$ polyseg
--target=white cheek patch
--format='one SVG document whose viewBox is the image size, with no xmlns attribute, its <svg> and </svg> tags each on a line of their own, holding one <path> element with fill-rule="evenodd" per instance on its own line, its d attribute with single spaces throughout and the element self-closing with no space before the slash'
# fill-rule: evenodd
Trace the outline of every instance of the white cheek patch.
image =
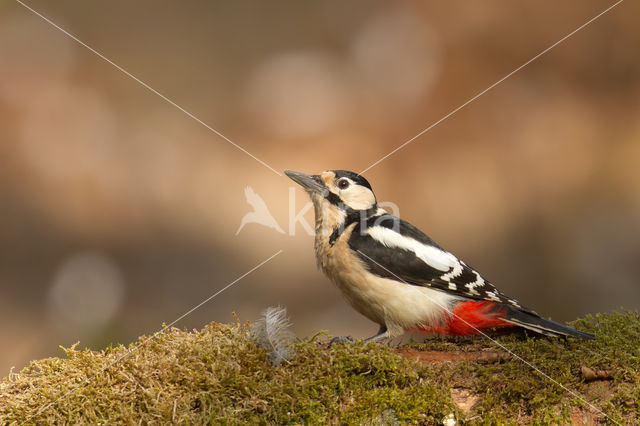
<svg viewBox="0 0 640 426">
<path fill-rule="evenodd" d="M 402 235 L 390 229 L 380 226 L 373 226 L 366 231 L 374 239 L 388 247 L 396 247 L 413 252 L 419 258 L 431 267 L 443 272 L 448 271 L 453 268 L 452 273 L 457 272 L 457 268 L 462 268 L 457 258 L 450 253 L 433 246 L 426 245 L 414 239 Z"/>
<path fill-rule="evenodd" d="M 375 203 L 375 197 L 370 189 L 352 183 L 347 189 L 340 192 L 340 197 L 347 206 L 355 210 L 366 210 L 372 207 Z"/>
</svg>

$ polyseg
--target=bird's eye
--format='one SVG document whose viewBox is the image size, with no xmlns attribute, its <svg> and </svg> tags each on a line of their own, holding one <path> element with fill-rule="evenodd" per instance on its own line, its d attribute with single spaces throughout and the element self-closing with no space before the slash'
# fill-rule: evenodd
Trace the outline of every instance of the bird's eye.
<svg viewBox="0 0 640 426">
<path fill-rule="evenodd" d="M 343 190 L 349 187 L 349 181 L 345 179 L 342 179 L 337 182 L 337 185 L 339 189 Z"/>
</svg>

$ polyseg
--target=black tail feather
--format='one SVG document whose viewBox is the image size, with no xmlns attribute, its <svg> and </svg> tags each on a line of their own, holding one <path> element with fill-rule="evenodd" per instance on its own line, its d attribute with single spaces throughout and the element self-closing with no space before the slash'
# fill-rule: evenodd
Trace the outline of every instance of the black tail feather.
<svg viewBox="0 0 640 426">
<path fill-rule="evenodd" d="M 569 336 L 589 340 L 595 339 L 595 336 L 589 333 L 583 332 L 557 322 L 540 317 L 532 313 L 522 311 L 510 306 L 504 306 L 507 308 L 506 315 L 504 319 L 508 322 L 539 333 L 552 336 Z"/>
</svg>

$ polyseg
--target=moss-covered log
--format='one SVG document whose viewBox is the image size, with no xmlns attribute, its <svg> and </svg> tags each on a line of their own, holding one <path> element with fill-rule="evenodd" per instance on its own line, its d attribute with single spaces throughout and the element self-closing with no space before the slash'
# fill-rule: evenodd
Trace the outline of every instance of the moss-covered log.
<svg viewBox="0 0 640 426">
<path fill-rule="evenodd" d="M 165 423 L 304 423 L 443 423 L 478 423 L 513 422 L 517 423 L 612 422 L 637 424 L 640 420 L 640 316 L 636 311 L 590 316 L 574 323 L 577 328 L 597 334 L 597 341 L 582 341 L 508 335 L 496 336 L 502 348 L 482 337 L 452 340 L 441 339 L 412 348 L 425 351 L 453 352 L 447 361 L 424 363 L 407 359 L 385 345 L 357 343 L 324 347 L 315 338 L 298 343 L 293 357 L 276 368 L 269 365 L 265 352 L 252 341 L 248 324 L 212 324 L 200 331 L 167 330 L 153 339 L 142 338 L 135 346 L 110 348 L 100 351 L 65 349 L 66 357 L 35 361 L 19 373 L 4 379 L 0 385 L 0 423 Z M 458 356 L 462 353 L 514 353 L 507 356 Z M 585 368 L 594 372 L 595 378 L 587 375 Z"/>
</svg>

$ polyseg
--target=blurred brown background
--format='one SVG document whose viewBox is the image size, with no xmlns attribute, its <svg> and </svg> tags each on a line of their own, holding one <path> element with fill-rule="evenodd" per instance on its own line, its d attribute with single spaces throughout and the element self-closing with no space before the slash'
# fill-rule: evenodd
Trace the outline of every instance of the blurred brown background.
<svg viewBox="0 0 640 426">
<path fill-rule="evenodd" d="M 311 238 L 300 225 L 289 235 L 289 190 L 296 185 L 266 168 L 18 4 L 3 1 L 0 12 L 0 377 L 36 358 L 61 354 L 57 346 L 77 342 L 96 349 L 156 331 L 282 248 L 284 252 L 176 325 L 185 328 L 200 328 L 208 321 L 254 320 L 266 306 L 279 304 L 288 308 L 298 337 L 327 329 L 333 334 L 370 335 L 377 328 L 349 308 L 315 266 Z M 32 0 L 28 4 L 277 170 L 291 169 L 309 172 L 338 168 L 360 171 L 612 4 L 604 1 L 372 2 L 219 2 L 119 1 L 101 2 Z M 476 268 L 508 294 L 561 322 L 590 313 L 640 307 L 640 48 L 640 4 L 627 1 L 365 174 L 381 200 L 397 203 L 402 215 Z M 247 185 L 263 198 L 285 233 L 250 223 L 235 235 L 244 214 L 251 211 L 243 192 Z M 304 192 L 295 188 L 296 212 L 307 202 Z"/>
</svg>

